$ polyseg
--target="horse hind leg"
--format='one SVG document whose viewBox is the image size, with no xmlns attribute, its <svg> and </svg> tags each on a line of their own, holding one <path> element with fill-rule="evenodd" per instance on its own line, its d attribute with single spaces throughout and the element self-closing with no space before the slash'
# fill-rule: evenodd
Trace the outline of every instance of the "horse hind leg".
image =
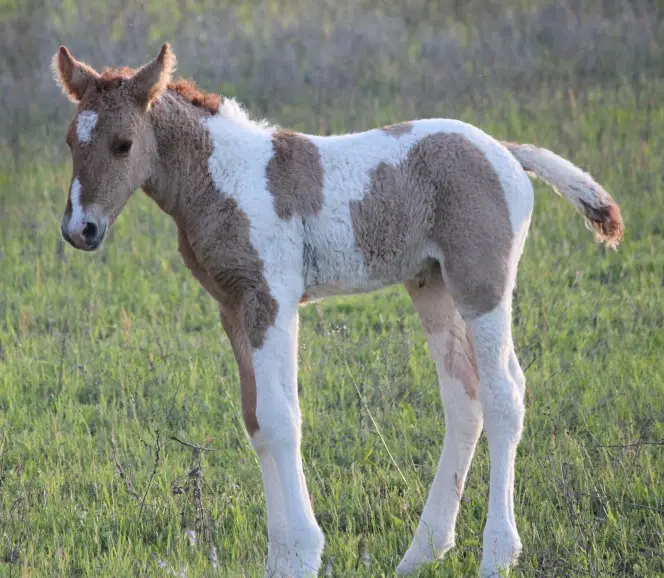
<svg viewBox="0 0 664 578">
<path fill-rule="evenodd" d="M 434 479 L 413 540 L 397 569 L 397 574 L 409 574 L 423 564 L 440 558 L 455 544 L 455 525 L 465 481 L 482 427 L 482 412 L 477 396 L 478 380 L 472 348 L 466 332 L 466 326 L 455 306 L 451 295 L 444 286 L 440 268 L 437 264 L 423 283 L 418 279 L 406 282 L 406 287 L 413 301 L 414 307 L 419 315 L 430 353 L 436 365 L 445 417 L 445 435 L 442 453 Z"/>
<path fill-rule="evenodd" d="M 502 262 L 501 255 L 489 248 L 485 252 L 485 267 L 470 267 L 472 262 L 460 255 L 456 274 L 445 276 L 458 308 L 463 315 L 471 336 L 479 375 L 478 396 L 482 409 L 490 456 L 489 498 L 487 518 L 483 536 L 483 556 L 480 571 L 482 577 L 505 575 L 516 561 L 521 550 L 521 543 L 515 522 L 514 507 L 515 458 L 523 427 L 525 410 L 524 401 L 525 379 L 514 350 L 511 327 L 512 293 L 515 282 L 517 265 L 523 241 L 516 238 L 508 257 L 510 262 L 506 274 L 490 276 L 497 271 L 495 264 Z M 478 301 L 477 294 L 468 289 L 473 287 L 483 287 L 483 301 Z"/>
</svg>

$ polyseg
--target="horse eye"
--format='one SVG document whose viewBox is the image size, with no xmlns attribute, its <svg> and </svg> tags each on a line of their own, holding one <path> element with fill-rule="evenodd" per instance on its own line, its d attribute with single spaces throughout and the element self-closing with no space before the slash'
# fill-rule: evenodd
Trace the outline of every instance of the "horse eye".
<svg viewBox="0 0 664 578">
<path fill-rule="evenodd" d="M 129 153 L 130 150 L 133 143 L 129 140 L 119 140 L 114 143 L 113 147 L 113 151 L 115 154 L 122 155 Z"/>
</svg>

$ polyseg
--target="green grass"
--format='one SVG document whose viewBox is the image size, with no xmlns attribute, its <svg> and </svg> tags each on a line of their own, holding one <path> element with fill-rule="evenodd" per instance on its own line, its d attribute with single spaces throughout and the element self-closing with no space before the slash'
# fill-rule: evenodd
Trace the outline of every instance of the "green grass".
<svg viewBox="0 0 664 578">
<path fill-rule="evenodd" d="M 63 246 L 58 229 L 70 175 L 68 161 L 60 166 L 28 166 L 21 172 L 0 172 L 0 576 L 166 576 L 168 568 L 195 576 L 260 576 L 266 550 L 265 513 L 259 469 L 241 422 L 237 371 L 213 302 L 192 280 L 177 254 L 173 225 L 140 192 L 131 200 L 100 253 L 87 255 Z M 664 349 L 664 160 L 664 86 L 647 96 L 625 88 L 612 93 L 595 93 L 572 102 L 566 94 L 543 95 L 541 101 L 519 109 L 507 104 L 481 117 L 464 116 L 497 136 L 547 145 L 591 171 L 621 202 L 628 231 L 618 253 L 597 246 L 572 208 L 539 183 L 532 231 L 521 264 L 515 310 L 516 346 L 528 379 L 526 425 L 517 460 L 516 515 L 525 548 L 516 576 L 664 576 L 664 373 L 661 366 Z M 302 308 L 300 354 L 305 466 L 317 516 L 328 539 L 323 560 L 335 576 L 390 576 L 409 544 L 438 461 L 445 429 L 434 368 L 405 291 L 394 288 L 370 295 L 335 300 Z M 483 437 L 472 467 L 459 518 L 457 547 L 442 561 L 423 570 L 421 576 L 472 576 L 478 569 L 487 496 L 488 452 Z M 405 480 L 399 475 L 358 397 L 354 383 L 359 387 Z M 212 571 L 205 530 L 216 547 L 219 569 Z M 201 454 L 172 440 L 172 436 L 211 449 Z M 197 528 L 199 543 L 192 548 L 185 530 Z M 401 114 L 376 110 L 376 119 Z"/>
</svg>

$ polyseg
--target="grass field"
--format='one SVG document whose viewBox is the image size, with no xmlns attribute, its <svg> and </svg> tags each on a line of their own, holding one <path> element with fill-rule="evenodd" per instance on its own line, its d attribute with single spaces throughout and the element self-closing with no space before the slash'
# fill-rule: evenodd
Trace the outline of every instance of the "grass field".
<svg viewBox="0 0 664 578">
<path fill-rule="evenodd" d="M 266 550 L 265 513 L 260 472 L 241 422 L 237 371 L 212 300 L 194 283 L 177 254 L 174 227 L 139 191 L 131 200 L 100 253 L 87 255 L 64 246 L 58 231 L 70 176 L 69 161 L 46 167 L 36 160 L 19 171 L 0 172 L 0 576 L 260 576 Z M 516 515 L 525 548 L 515 576 L 664 576 L 664 181 L 664 85 L 653 84 L 647 92 L 624 88 L 577 97 L 549 92 L 520 108 L 506 104 L 479 118 L 469 112 L 463 116 L 498 137 L 548 146 L 589 170 L 622 204 L 627 233 L 618 253 L 600 248 L 569 205 L 538 183 L 534 220 L 519 273 L 514 322 L 517 349 L 528 379 L 526 425 L 517 460 Z M 331 576 L 390 576 L 410 541 L 441 451 L 444 428 L 435 372 L 405 291 L 395 288 L 371 295 L 333 300 L 301 309 L 300 383 L 304 420 L 304 460 L 317 517 L 328 539 L 323 561 Z M 472 576 L 478 569 L 487 496 L 488 452 L 483 437 L 472 467 L 459 518 L 457 548 L 420 576 Z M 375 123 L 391 115 L 379 111 Z M 217 569 L 209 558 L 214 545 Z M 206 447 L 201 452 L 180 442 Z"/>
</svg>

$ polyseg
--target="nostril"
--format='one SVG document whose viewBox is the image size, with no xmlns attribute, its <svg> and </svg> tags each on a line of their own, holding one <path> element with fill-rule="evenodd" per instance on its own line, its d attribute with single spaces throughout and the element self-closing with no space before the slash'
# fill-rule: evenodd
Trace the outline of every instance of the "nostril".
<svg viewBox="0 0 664 578">
<path fill-rule="evenodd" d="M 82 232 L 82 234 L 86 241 L 90 242 L 95 240 L 98 234 L 98 227 L 95 223 L 91 222 L 87 222 Z"/>
</svg>

